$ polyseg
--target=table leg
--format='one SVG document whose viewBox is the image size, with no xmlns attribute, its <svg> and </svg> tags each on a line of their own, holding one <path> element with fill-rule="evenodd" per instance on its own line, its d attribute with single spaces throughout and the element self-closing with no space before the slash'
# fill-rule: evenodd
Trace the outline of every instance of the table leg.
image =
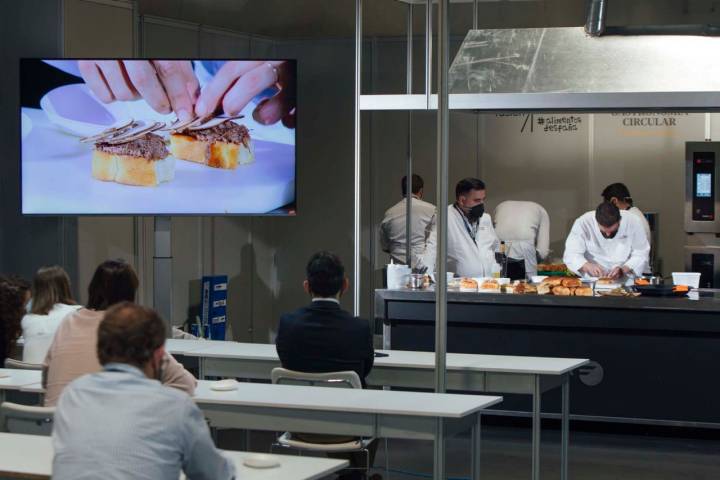
<svg viewBox="0 0 720 480">
<path fill-rule="evenodd" d="M 471 436 L 471 478 L 474 480 L 479 480 L 481 467 L 480 468 L 481 450 L 481 417 L 480 413 L 477 413 L 475 422 L 473 424 Z"/>
<path fill-rule="evenodd" d="M 434 441 L 433 478 L 435 480 L 445 480 L 446 476 L 445 459 L 445 433 L 444 418 L 436 418 L 436 429 Z"/>
<path fill-rule="evenodd" d="M 561 480 L 567 480 L 568 476 L 568 457 L 569 435 L 569 375 L 565 375 L 562 384 L 562 400 L 561 441 Z"/>
<path fill-rule="evenodd" d="M 201 356 L 199 357 L 198 358 L 198 376 L 200 380 L 204 380 L 205 378 L 205 358 Z"/>
<path fill-rule="evenodd" d="M 540 379 L 540 375 L 534 375 L 534 387 L 532 399 L 533 401 L 532 424 L 532 480 L 539 480 L 540 476 L 540 453 L 541 431 L 541 400 Z"/>
</svg>

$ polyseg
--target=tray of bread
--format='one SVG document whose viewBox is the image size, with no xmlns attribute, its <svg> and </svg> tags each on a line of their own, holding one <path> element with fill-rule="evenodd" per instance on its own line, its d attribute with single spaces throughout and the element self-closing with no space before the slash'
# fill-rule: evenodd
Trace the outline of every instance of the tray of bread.
<svg viewBox="0 0 720 480">
<path fill-rule="evenodd" d="M 541 295 L 572 296 L 593 296 L 593 288 L 585 284 L 577 277 L 560 277 L 552 276 L 545 279 L 539 284 L 537 286 L 537 293 Z"/>
</svg>

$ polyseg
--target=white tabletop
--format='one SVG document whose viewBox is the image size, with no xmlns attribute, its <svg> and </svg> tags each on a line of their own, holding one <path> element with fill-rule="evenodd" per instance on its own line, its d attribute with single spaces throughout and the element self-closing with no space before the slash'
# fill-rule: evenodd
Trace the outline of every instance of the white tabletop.
<svg viewBox="0 0 720 480">
<path fill-rule="evenodd" d="M 24 475 L 34 477 L 51 477 L 53 452 L 51 437 L 31 435 L 0 433 L 0 474 L 7 475 Z M 251 468 L 243 465 L 243 461 L 247 458 L 257 454 L 251 452 L 223 451 L 223 454 L 235 463 L 238 478 L 245 480 L 313 480 L 330 474 L 347 466 L 348 462 L 344 460 L 330 459 L 284 455 L 270 455 L 281 463 L 278 467 L 263 469 Z"/>
<path fill-rule="evenodd" d="M 0 368 L 0 389 L 11 390 L 17 390 L 24 386 L 41 382 L 42 372 L 38 370 L 10 369 Z"/>
<path fill-rule="evenodd" d="M 168 353 L 175 355 L 186 355 L 192 352 L 209 348 L 216 344 L 234 343 L 235 342 L 219 341 L 213 341 L 197 339 L 166 339 L 165 348 Z"/>
<path fill-rule="evenodd" d="M 589 359 L 495 355 L 473 354 L 448 353 L 446 362 L 448 370 L 493 372 L 527 374 L 560 375 L 564 374 L 588 363 Z M 188 340 L 184 342 L 197 342 L 202 344 L 187 350 L 187 356 L 214 358 L 279 361 L 275 346 L 271 344 L 265 344 L 230 342 L 212 342 Z M 405 351 L 401 350 L 383 350 L 382 353 L 388 353 L 389 357 L 377 357 L 374 361 L 376 367 L 385 367 L 434 369 L 435 365 L 434 352 Z"/>
<path fill-rule="evenodd" d="M 503 401 L 501 396 L 447 394 L 378 390 L 363 390 L 359 389 L 249 383 L 239 383 L 237 391 L 214 391 L 209 387 L 215 382 L 200 380 L 195 392 L 194 399 L 198 403 L 250 406 L 295 409 L 412 416 L 455 418 L 461 418 Z"/>
</svg>

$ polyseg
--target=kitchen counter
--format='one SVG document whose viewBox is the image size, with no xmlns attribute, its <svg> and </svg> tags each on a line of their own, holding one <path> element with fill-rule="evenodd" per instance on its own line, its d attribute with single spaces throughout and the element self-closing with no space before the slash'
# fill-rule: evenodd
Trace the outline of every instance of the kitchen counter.
<svg viewBox="0 0 720 480">
<path fill-rule="evenodd" d="M 720 411 L 708 399 L 720 394 L 720 385 L 714 381 L 720 374 L 720 292 L 703 290 L 700 297 L 570 297 L 528 294 L 501 294 L 448 291 L 447 322 L 447 352 L 580 358 L 590 358 L 592 364 L 571 379 L 572 402 L 571 418 L 595 421 L 720 428 Z M 375 290 L 375 321 L 383 329 L 384 349 L 432 351 L 434 347 L 435 317 L 435 292 L 431 290 Z M 507 397 L 503 405 L 515 411 L 529 411 L 529 406 Z M 543 405 L 543 411 L 559 412 L 559 399 L 549 396 Z"/>
</svg>

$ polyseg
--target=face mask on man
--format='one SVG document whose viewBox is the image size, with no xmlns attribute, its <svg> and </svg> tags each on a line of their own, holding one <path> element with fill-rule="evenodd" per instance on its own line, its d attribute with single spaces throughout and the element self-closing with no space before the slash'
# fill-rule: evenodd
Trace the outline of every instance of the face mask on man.
<svg viewBox="0 0 720 480">
<path fill-rule="evenodd" d="M 478 220 L 483 216 L 484 212 L 484 204 L 481 203 L 469 209 L 468 213 L 467 215 L 469 220 L 474 223 L 474 222 Z"/>
</svg>

